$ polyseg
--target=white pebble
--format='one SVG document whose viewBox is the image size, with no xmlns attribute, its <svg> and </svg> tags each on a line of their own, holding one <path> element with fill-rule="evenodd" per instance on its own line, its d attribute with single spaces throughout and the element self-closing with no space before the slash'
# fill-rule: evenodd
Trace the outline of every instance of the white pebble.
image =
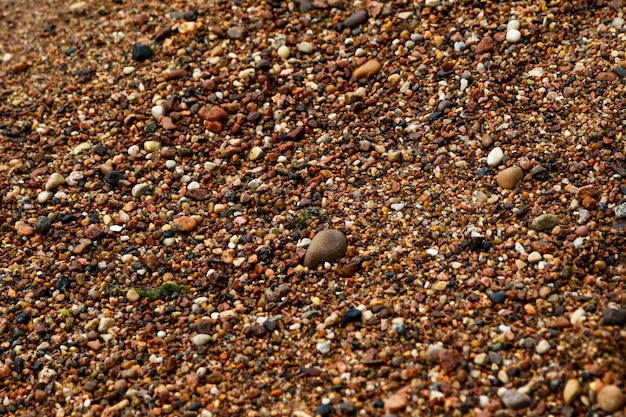
<svg viewBox="0 0 626 417">
<path fill-rule="evenodd" d="M 430 248 L 426 250 L 427 254 L 433 257 L 437 255 L 438 254 L 438 250 L 433 248 Z"/>
<path fill-rule="evenodd" d="M 300 42 L 297 47 L 298 51 L 308 54 L 312 53 L 314 50 L 314 46 L 313 44 L 309 42 L 303 41 L 304 42 Z"/>
<path fill-rule="evenodd" d="M 128 75 L 132 74 L 135 70 L 135 67 L 131 66 L 128 66 L 123 68 L 123 73 L 124 75 Z"/>
<path fill-rule="evenodd" d="M 113 225 L 108 229 L 113 232 L 121 232 L 123 229 L 124 228 L 120 225 Z"/>
<path fill-rule="evenodd" d="M 625 22 L 623 18 L 617 17 L 615 17 L 611 23 L 611 26 L 613 26 L 620 29 L 623 27 Z"/>
<path fill-rule="evenodd" d="M 519 30 L 514 29 L 507 31 L 506 36 L 506 38 L 507 42 L 512 43 L 516 43 L 520 41 L 521 37 L 521 33 Z"/>
<path fill-rule="evenodd" d="M 507 31 L 515 30 L 519 30 L 520 26 L 520 25 L 519 21 L 515 20 L 512 20 L 507 23 Z"/>
<path fill-rule="evenodd" d="M 537 345 L 536 348 L 536 352 L 540 354 L 542 354 L 547 353 L 550 349 L 551 348 L 549 342 L 545 340 L 541 340 Z"/>
<path fill-rule="evenodd" d="M 290 55 L 290 51 L 288 47 L 284 45 L 282 45 L 282 46 L 278 48 L 277 53 L 279 56 L 280 57 L 284 59 L 288 58 Z"/>
<path fill-rule="evenodd" d="M 211 341 L 211 336 L 207 334 L 197 334 L 199 335 L 195 335 L 192 339 L 192 343 L 196 346 L 203 346 L 207 344 Z"/>
<path fill-rule="evenodd" d="M 43 204 L 44 203 L 48 201 L 53 195 L 53 193 L 49 191 L 43 191 L 38 194 L 37 199 L 38 202 Z"/>
<path fill-rule="evenodd" d="M 316 345 L 316 350 L 322 354 L 325 354 L 331 351 L 331 341 L 329 340 L 325 340 L 327 341 L 319 342 Z"/>
<path fill-rule="evenodd" d="M 391 208 L 396 211 L 398 211 L 402 210 L 405 206 L 405 204 L 401 203 L 394 203 L 396 204 L 391 204 Z"/>
<path fill-rule="evenodd" d="M 503 151 L 500 147 L 496 147 L 492 149 L 488 155 L 487 160 L 487 164 L 491 167 L 496 167 L 500 165 L 502 161 L 504 155 Z"/>
<path fill-rule="evenodd" d="M 144 183 L 139 183 L 141 184 L 137 184 L 132 188 L 131 193 L 133 197 L 137 197 L 141 196 L 147 191 L 149 187 L 148 185 Z"/>
<path fill-rule="evenodd" d="M 158 117 L 164 115 L 165 111 L 163 106 L 162 106 L 156 105 L 158 106 L 153 106 L 151 110 L 153 117 L 157 118 Z"/>
</svg>

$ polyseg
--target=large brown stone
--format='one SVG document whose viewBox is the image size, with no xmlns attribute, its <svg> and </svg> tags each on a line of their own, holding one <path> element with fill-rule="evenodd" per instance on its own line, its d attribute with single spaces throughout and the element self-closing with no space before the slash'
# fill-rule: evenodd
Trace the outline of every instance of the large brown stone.
<svg viewBox="0 0 626 417">
<path fill-rule="evenodd" d="M 317 266 L 326 262 L 333 262 L 341 258 L 345 255 L 347 248 L 347 239 L 343 233 L 334 229 L 328 229 L 320 232 L 314 237 L 306 253 L 304 260 L 304 265 L 310 268 L 316 268 Z"/>
</svg>

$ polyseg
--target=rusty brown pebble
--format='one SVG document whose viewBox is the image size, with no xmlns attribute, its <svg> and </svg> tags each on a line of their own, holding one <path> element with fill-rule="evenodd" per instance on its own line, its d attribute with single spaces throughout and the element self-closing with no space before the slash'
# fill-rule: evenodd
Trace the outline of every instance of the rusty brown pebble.
<svg viewBox="0 0 626 417">
<path fill-rule="evenodd" d="M 333 229 L 326 229 L 316 234 L 312 240 L 306 253 L 304 260 L 304 265 L 310 268 L 316 268 L 317 266 L 326 262 L 333 262 L 341 258 L 345 255 L 347 248 L 347 240 L 344 234 L 340 231 Z"/>
</svg>

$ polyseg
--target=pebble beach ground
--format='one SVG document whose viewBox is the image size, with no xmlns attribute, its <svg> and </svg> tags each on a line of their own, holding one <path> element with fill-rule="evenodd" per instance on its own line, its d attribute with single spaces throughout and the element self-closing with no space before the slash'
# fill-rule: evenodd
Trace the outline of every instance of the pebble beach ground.
<svg viewBox="0 0 626 417">
<path fill-rule="evenodd" d="M 17 416 L 431 416 L 624 416 L 626 331 L 625 266 L 626 200 L 625 127 L 626 32 L 623 1 L 347 1 L 337 0 L 259 1 L 115 1 L 5 0 L 0 3 L 0 240 L 0 415 Z"/>
</svg>

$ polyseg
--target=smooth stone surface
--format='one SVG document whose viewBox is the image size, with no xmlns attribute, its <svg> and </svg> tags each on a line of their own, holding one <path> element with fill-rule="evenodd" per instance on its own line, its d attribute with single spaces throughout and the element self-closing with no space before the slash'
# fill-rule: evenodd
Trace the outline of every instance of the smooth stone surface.
<svg viewBox="0 0 626 417">
<path fill-rule="evenodd" d="M 131 290 L 127 291 L 126 296 L 127 300 L 131 302 L 135 302 L 139 300 L 140 299 L 140 295 L 133 289 L 129 289 Z"/>
<path fill-rule="evenodd" d="M 313 44 L 309 42 L 303 41 L 304 42 L 300 42 L 297 47 L 298 51 L 302 53 L 309 54 L 313 52 L 314 50 L 314 46 Z"/>
<path fill-rule="evenodd" d="M 533 264 L 535 264 L 539 262 L 543 259 L 542 255 L 538 252 L 536 251 L 534 251 L 530 253 L 527 260 L 528 260 L 528 263 Z"/>
<path fill-rule="evenodd" d="M 331 348 L 331 341 L 329 340 L 325 340 L 327 341 L 319 342 L 316 345 L 316 349 L 319 353 L 324 354 L 330 352 Z"/>
<path fill-rule="evenodd" d="M 532 229 L 538 231 L 542 231 L 551 229 L 558 224 L 558 219 L 555 215 L 551 214 L 543 214 L 534 218 L 531 224 Z"/>
<path fill-rule="evenodd" d="M 154 55 L 154 51 L 148 46 L 140 44 L 134 44 L 132 51 L 132 58 L 136 61 L 140 61 L 138 62 L 144 61 L 150 58 Z"/>
<path fill-rule="evenodd" d="M 148 184 L 142 183 L 141 184 L 137 184 L 131 189 L 131 193 L 133 197 L 139 197 L 145 194 L 149 187 Z"/>
<path fill-rule="evenodd" d="M 541 340 L 536 346 L 535 348 L 536 352 L 540 354 L 544 354 L 548 352 L 549 351 L 551 347 L 548 341 L 544 340 Z"/>
<path fill-rule="evenodd" d="M 427 349 L 425 353 L 426 360 L 429 362 L 433 363 L 437 362 L 439 354 L 446 349 L 438 345 L 430 345 Z"/>
<path fill-rule="evenodd" d="M 248 160 L 253 161 L 258 160 L 263 154 L 263 149 L 258 146 L 254 146 L 256 147 L 252 147 L 248 153 Z"/>
<path fill-rule="evenodd" d="M 407 393 L 403 392 L 397 392 L 387 399 L 384 404 L 384 409 L 386 413 L 395 413 L 404 410 L 407 406 L 409 401 L 409 397 Z"/>
<path fill-rule="evenodd" d="M 616 325 L 621 326 L 626 324 L 626 309 L 623 308 L 617 309 L 609 307 L 604 310 L 603 315 L 603 325 Z"/>
<path fill-rule="evenodd" d="M 105 317 L 100 319 L 98 327 L 98 332 L 102 334 L 103 333 L 105 333 L 111 328 L 115 325 L 115 319 L 109 317 Z"/>
<path fill-rule="evenodd" d="M 504 156 L 503 150 L 499 147 L 494 147 L 490 152 L 487 157 L 487 164 L 491 167 L 496 167 L 500 165 Z"/>
<path fill-rule="evenodd" d="M 600 408 L 604 411 L 610 413 L 616 412 L 622 408 L 624 404 L 624 395 L 622 389 L 614 385 L 608 385 L 601 389 L 597 396 L 597 403 Z"/>
<path fill-rule="evenodd" d="M 512 43 L 516 43 L 520 41 L 521 37 L 521 33 L 519 30 L 514 29 L 507 31 L 506 36 L 506 38 L 507 42 Z"/>
<path fill-rule="evenodd" d="M 46 191 L 50 191 L 64 184 L 65 182 L 65 177 L 62 175 L 58 173 L 53 173 L 49 178 L 46 183 L 45 185 L 45 189 Z"/>
<path fill-rule="evenodd" d="M 149 140 L 145 142 L 144 143 L 144 150 L 147 152 L 155 152 L 161 149 L 161 144 L 159 141 Z"/>
<path fill-rule="evenodd" d="M 366 11 L 364 10 L 358 10 L 351 15 L 343 22 L 344 26 L 348 27 L 349 28 L 353 28 L 360 25 L 368 20 L 368 15 Z"/>
<path fill-rule="evenodd" d="M 278 56 L 284 59 L 287 59 L 290 55 L 290 51 L 288 47 L 284 45 L 283 45 L 279 47 L 277 51 Z"/>
<path fill-rule="evenodd" d="M 382 65 L 377 59 L 373 59 L 366 62 L 353 71 L 353 77 L 358 79 L 368 77 L 368 76 L 377 74 L 380 70 Z"/>
<path fill-rule="evenodd" d="M 192 343 L 196 346 L 203 346 L 209 343 L 212 339 L 210 335 L 206 334 L 197 334 L 199 335 L 195 335 L 192 339 Z"/>
<path fill-rule="evenodd" d="M 475 52 L 476 55 L 480 55 L 484 53 L 488 52 L 492 50 L 494 45 L 494 39 L 488 36 L 484 38 L 476 45 L 474 53 Z"/>
<path fill-rule="evenodd" d="M 531 402 L 530 396 L 515 390 L 505 390 L 500 396 L 503 403 L 506 407 L 512 410 L 519 410 L 525 408 L 529 406 Z"/>
<path fill-rule="evenodd" d="M 313 238 L 304 258 L 304 265 L 310 268 L 316 268 L 317 266 L 326 262 L 333 262 L 341 258 L 345 255 L 347 248 L 347 240 L 344 234 L 340 231 L 333 229 L 328 229 L 320 232 Z"/>
<path fill-rule="evenodd" d="M 577 379 L 569 379 L 566 384 L 564 388 L 563 395 L 564 402 L 569 405 L 573 401 L 579 396 L 582 391 L 581 383 Z"/>
<path fill-rule="evenodd" d="M 505 169 L 499 172 L 496 179 L 498 185 L 502 188 L 508 189 L 512 189 L 523 179 L 524 175 L 523 171 L 519 166 L 514 166 Z"/>
</svg>

